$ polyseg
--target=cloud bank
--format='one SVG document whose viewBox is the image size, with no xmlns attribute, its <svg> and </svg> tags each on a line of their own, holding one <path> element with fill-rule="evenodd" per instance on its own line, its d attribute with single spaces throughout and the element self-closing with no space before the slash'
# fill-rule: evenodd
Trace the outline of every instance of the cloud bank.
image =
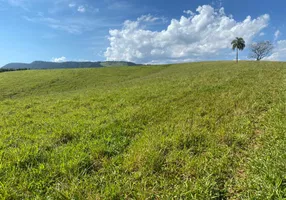
<svg viewBox="0 0 286 200">
<path fill-rule="evenodd" d="M 279 61 L 284 60 L 285 62 L 286 58 L 286 40 L 279 40 L 276 44 L 274 49 L 271 55 L 263 59 L 263 60 L 274 61 Z"/>
<path fill-rule="evenodd" d="M 179 19 L 172 19 L 170 23 L 166 29 L 161 31 L 156 31 L 148 30 L 148 25 L 158 19 L 150 15 L 141 17 L 134 21 L 129 20 L 125 21 L 121 30 L 115 29 L 109 31 L 109 38 L 110 44 L 105 53 L 106 60 L 122 60 L 131 61 L 139 63 L 156 63 L 179 62 L 194 61 L 214 59 L 220 56 L 222 57 L 228 55 L 231 41 L 236 37 L 243 37 L 247 43 L 251 43 L 254 36 L 259 35 L 264 28 L 267 27 L 270 18 L 268 14 L 263 15 L 255 19 L 248 16 L 242 21 L 237 21 L 231 16 L 226 15 L 223 7 L 216 11 L 210 4 L 197 7 L 196 12 L 190 11 L 183 11 L 188 16 L 183 16 Z"/>
<path fill-rule="evenodd" d="M 52 58 L 52 60 L 50 61 L 58 63 L 65 62 L 67 61 L 66 57 L 62 56 L 63 57 L 56 58 Z"/>
</svg>

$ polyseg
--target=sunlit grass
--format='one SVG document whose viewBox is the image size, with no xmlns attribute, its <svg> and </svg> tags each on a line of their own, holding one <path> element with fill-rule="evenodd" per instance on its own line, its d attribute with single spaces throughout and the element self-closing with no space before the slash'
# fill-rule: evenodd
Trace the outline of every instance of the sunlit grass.
<svg viewBox="0 0 286 200">
<path fill-rule="evenodd" d="M 207 62 L 200 63 L 157 66 L 101 68 L 92 69 L 43 70 L 0 73 L 0 197 L 4 199 L 100 199 L 168 199 L 172 198 L 195 199 L 286 199 L 285 87 L 286 64 L 265 62 L 242 62 L 238 64 L 230 62 Z"/>
</svg>

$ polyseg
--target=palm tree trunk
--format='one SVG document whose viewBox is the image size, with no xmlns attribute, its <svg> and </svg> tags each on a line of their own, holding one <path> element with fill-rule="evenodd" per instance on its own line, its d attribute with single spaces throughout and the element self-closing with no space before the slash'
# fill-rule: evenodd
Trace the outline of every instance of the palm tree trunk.
<svg viewBox="0 0 286 200">
<path fill-rule="evenodd" d="M 238 63 L 238 48 L 235 50 L 237 50 L 236 55 L 236 63 Z"/>
</svg>

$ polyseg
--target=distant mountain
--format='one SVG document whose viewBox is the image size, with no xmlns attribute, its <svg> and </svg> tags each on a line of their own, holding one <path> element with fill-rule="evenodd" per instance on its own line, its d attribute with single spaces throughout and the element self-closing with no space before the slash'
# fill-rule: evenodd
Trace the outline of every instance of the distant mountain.
<svg viewBox="0 0 286 200">
<path fill-rule="evenodd" d="M 30 64 L 20 63 L 11 63 L 9 64 L 8 64 L 2 67 L 2 69 L 23 69 L 28 67 L 29 65 Z"/>
<path fill-rule="evenodd" d="M 26 69 L 24 68 L 31 69 L 54 69 L 73 68 L 96 68 L 103 67 L 122 66 L 135 66 L 139 65 L 131 62 L 119 61 L 115 61 L 95 62 L 63 62 L 59 63 L 51 62 L 39 61 L 35 61 L 29 64 L 23 63 L 10 63 L 2 67 L 4 69 Z"/>
</svg>

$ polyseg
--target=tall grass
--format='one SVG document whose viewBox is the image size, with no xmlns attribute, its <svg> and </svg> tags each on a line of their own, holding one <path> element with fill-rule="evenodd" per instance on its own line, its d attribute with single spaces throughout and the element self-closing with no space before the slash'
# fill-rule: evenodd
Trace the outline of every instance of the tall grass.
<svg viewBox="0 0 286 200">
<path fill-rule="evenodd" d="M 285 86 L 286 64 L 265 62 L 242 62 L 237 65 L 230 62 L 207 62 L 199 63 L 158 66 L 102 68 L 98 69 L 77 69 L 13 72 L 0 74 L 0 197 L 6 199 L 181 199 L 286 199 L 285 125 Z"/>
</svg>

